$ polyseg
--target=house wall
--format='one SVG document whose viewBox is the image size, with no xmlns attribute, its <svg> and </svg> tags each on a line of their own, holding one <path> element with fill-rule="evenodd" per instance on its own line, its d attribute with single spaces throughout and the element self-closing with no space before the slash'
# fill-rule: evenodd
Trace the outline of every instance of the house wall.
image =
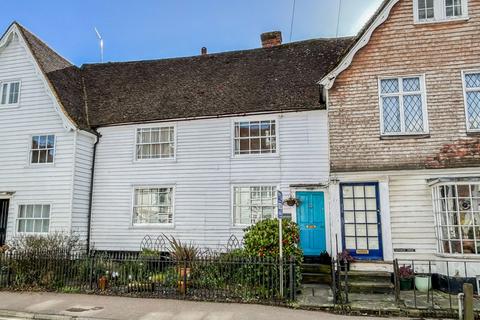
<svg viewBox="0 0 480 320">
<path fill-rule="evenodd" d="M 244 119 L 277 119 L 279 134 L 279 155 L 232 157 L 233 122 L 240 118 L 223 118 L 175 122 L 176 130 L 176 160 L 142 161 L 135 161 L 134 148 L 136 128 L 146 126 L 158 126 L 158 124 L 117 126 L 98 128 L 101 136 L 97 149 L 92 222 L 92 247 L 102 250 L 139 250 L 143 238 L 147 235 L 157 236 L 161 234 L 172 235 L 184 241 L 194 241 L 198 246 L 215 248 L 226 244 L 231 234 L 241 237 L 243 230 L 232 224 L 232 186 L 236 184 L 275 184 L 288 195 L 291 184 L 304 183 L 325 183 L 328 179 L 328 148 L 326 111 L 303 112 L 248 117 Z M 175 187 L 174 202 L 174 228 L 149 227 L 137 227 L 132 225 L 132 207 L 133 187 L 139 185 L 163 185 Z"/>
<path fill-rule="evenodd" d="M 412 0 L 400 0 L 394 5 L 387 20 L 374 31 L 368 44 L 355 55 L 350 66 L 338 76 L 333 86 L 329 91 L 329 124 L 331 163 L 331 172 L 343 172 L 377 170 L 437 168 L 479 166 L 480 135 L 467 135 L 461 70 L 480 69 L 480 51 L 477 46 L 480 41 L 480 1 L 469 0 L 469 19 L 455 22 L 418 24 L 414 24 L 413 7 Z M 380 116 L 378 90 L 378 78 L 385 76 L 405 76 L 408 75 L 425 75 L 429 133 L 428 137 L 381 139 L 380 134 Z"/>
<path fill-rule="evenodd" d="M 72 186 L 76 183 L 76 190 L 81 189 L 82 182 L 78 178 L 84 165 L 79 164 L 74 178 L 75 131 L 66 131 L 60 116 L 54 108 L 54 104 L 40 73 L 38 73 L 33 60 L 29 54 L 24 44 L 15 34 L 13 39 L 0 53 L 0 81 L 21 80 L 20 99 L 18 107 L 0 106 L 0 139 L 2 143 L 2 150 L 0 154 L 0 192 L 15 192 L 10 199 L 7 234 L 7 238 L 11 238 L 15 235 L 18 206 L 22 204 L 51 204 L 50 231 L 70 231 L 72 223 L 72 206 L 76 207 L 75 212 L 85 215 L 83 202 L 85 197 L 78 194 L 72 201 Z M 54 164 L 34 165 L 29 165 L 29 155 L 31 136 L 37 134 L 56 134 L 56 152 Z M 88 146 L 84 145 L 82 134 L 79 134 L 79 144 L 84 148 L 77 153 L 77 159 L 88 157 Z M 81 225 L 75 220 L 74 225 Z"/>
<path fill-rule="evenodd" d="M 462 169 L 443 169 L 407 170 L 376 172 L 363 172 L 341 173 L 334 176 L 340 183 L 355 182 L 380 182 L 380 202 L 381 218 L 384 243 L 385 260 L 399 259 L 406 263 L 406 260 L 417 259 L 442 260 L 442 256 L 438 255 L 431 187 L 427 184 L 427 179 L 445 177 L 480 177 L 480 168 L 464 168 Z M 331 212 L 340 212 L 339 206 L 340 196 L 338 184 L 331 186 Z M 334 221 L 334 229 L 341 239 L 340 213 Z M 463 256 L 453 255 L 444 256 L 451 260 L 464 258 Z"/>
</svg>

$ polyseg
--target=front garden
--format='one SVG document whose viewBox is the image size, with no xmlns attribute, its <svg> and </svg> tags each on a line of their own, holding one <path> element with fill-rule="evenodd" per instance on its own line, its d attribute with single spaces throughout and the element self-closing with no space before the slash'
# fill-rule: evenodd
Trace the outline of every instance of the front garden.
<svg viewBox="0 0 480 320">
<path fill-rule="evenodd" d="M 295 298 L 295 293 L 300 284 L 302 251 L 298 248 L 299 234 L 298 227 L 293 222 L 283 221 L 284 257 L 289 257 L 279 260 L 278 227 L 278 220 L 265 220 L 247 229 L 245 234 L 243 247 L 220 252 L 202 251 L 192 243 L 184 243 L 172 237 L 163 236 L 168 246 L 168 251 L 145 249 L 138 253 L 116 252 L 82 252 L 78 240 L 62 234 L 53 234 L 45 237 L 35 236 L 26 236 L 14 240 L 0 253 L 0 288 L 14 290 L 28 290 L 123 295 L 147 297 L 166 297 L 199 300 L 275 303 L 284 303 Z"/>
</svg>

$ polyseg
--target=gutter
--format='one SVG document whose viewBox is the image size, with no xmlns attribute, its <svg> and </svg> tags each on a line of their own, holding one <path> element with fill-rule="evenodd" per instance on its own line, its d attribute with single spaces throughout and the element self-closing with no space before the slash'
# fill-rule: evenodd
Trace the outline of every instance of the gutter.
<svg viewBox="0 0 480 320">
<path fill-rule="evenodd" d="M 97 144 L 99 143 L 101 136 L 96 130 L 95 134 L 97 138 L 93 146 L 92 163 L 91 169 L 90 186 L 89 193 L 88 216 L 87 228 L 86 249 L 87 253 L 90 253 L 91 247 L 90 248 L 91 234 L 91 227 L 92 215 L 93 193 L 94 177 L 96 157 Z"/>
</svg>

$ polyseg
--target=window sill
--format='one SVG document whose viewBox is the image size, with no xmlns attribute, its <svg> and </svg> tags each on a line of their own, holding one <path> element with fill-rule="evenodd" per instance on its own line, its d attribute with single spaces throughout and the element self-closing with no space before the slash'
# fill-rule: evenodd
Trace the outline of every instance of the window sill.
<svg viewBox="0 0 480 320">
<path fill-rule="evenodd" d="M 414 24 L 419 26 L 424 25 L 436 24 L 449 23 L 462 22 L 466 22 L 470 20 L 470 17 L 468 16 L 464 16 L 466 17 L 452 18 L 445 19 L 439 20 L 435 20 L 419 21 L 415 21 Z"/>
<path fill-rule="evenodd" d="M 136 164 L 147 164 L 145 165 L 152 164 L 171 163 L 176 163 L 176 158 L 156 158 L 152 159 L 134 159 L 133 163 Z"/>
<path fill-rule="evenodd" d="M 138 230 L 145 229 L 174 229 L 175 227 L 176 226 L 172 223 L 170 224 L 134 224 L 129 228 L 132 229 Z"/>
<path fill-rule="evenodd" d="M 25 169 L 29 169 L 46 168 L 51 168 L 55 167 L 55 163 L 40 163 L 38 164 L 29 164 L 24 167 Z"/>
<path fill-rule="evenodd" d="M 467 136 L 476 137 L 480 137 L 480 130 L 478 131 L 467 131 L 466 134 Z"/>
<path fill-rule="evenodd" d="M 430 138 L 430 134 L 406 134 L 404 135 L 382 135 L 380 136 L 380 140 L 392 140 L 411 139 L 425 139 Z"/>
<path fill-rule="evenodd" d="M 456 260 L 469 260 L 480 261 L 480 254 L 452 254 L 440 253 L 436 253 L 435 256 L 442 258 Z"/>
<path fill-rule="evenodd" d="M 259 159 L 277 159 L 281 156 L 277 153 L 273 153 L 275 154 L 252 154 L 234 155 L 233 154 L 232 159 L 244 160 Z"/>
</svg>

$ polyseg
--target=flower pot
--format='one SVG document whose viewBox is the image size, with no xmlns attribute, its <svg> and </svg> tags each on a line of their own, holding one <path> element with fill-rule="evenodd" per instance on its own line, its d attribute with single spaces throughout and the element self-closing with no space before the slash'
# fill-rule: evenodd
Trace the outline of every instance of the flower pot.
<svg viewBox="0 0 480 320">
<path fill-rule="evenodd" d="M 416 275 L 415 278 L 415 285 L 416 289 L 420 292 L 428 292 L 430 289 L 431 291 L 431 276 L 427 275 Z"/>
<path fill-rule="evenodd" d="M 412 288 L 413 282 L 413 278 L 401 278 L 399 279 L 400 283 L 400 290 L 404 291 L 407 290 L 411 290 Z"/>
</svg>

